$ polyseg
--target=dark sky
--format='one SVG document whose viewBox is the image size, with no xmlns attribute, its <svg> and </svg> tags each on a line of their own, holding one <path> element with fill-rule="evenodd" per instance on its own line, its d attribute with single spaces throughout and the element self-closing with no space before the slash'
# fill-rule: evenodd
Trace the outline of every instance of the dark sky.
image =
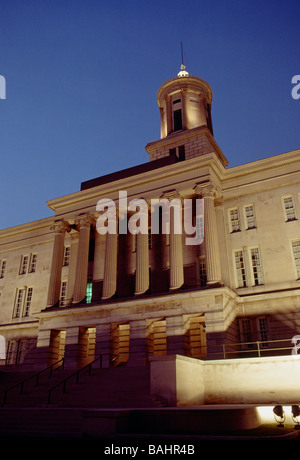
<svg viewBox="0 0 300 460">
<path fill-rule="evenodd" d="M 1 158 L 0 181 L 0 229 L 53 215 L 46 205 L 47 200 L 78 191 L 82 181 L 149 161 L 144 145 L 160 138 L 160 118 L 155 96 L 161 84 L 178 73 L 181 62 L 180 42 L 183 41 L 184 61 L 190 74 L 199 76 L 209 83 L 213 92 L 212 112 L 215 138 L 229 162 L 233 166 L 300 148 L 300 101 L 291 97 L 292 77 L 300 72 L 300 3 L 295 1 L 259 0 L 246 1 L 157 0 L 0 0 L 0 74 L 6 79 L 6 100 L 0 100 L 0 152 Z"/>
</svg>

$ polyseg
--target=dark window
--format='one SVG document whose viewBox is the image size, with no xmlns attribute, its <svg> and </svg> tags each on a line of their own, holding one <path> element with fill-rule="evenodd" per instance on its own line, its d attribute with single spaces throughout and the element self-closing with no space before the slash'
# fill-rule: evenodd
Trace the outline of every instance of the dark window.
<svg viewBox="0 0 300 460">
<path fill-rule="evenodd" d="M 176 110 L 172 113 L 174 113 L 174 131 L 181 130 L 182 128 L 182 116 L 181 109 L 177 110 Z"/>
<path fill-rule="evenodd" d="M 184 144 L 183 146 L 179 146 L 178 149 L 178 157 L 179 161 L 184 161 L 185 159 L 185 149 Z"/>
</svg>

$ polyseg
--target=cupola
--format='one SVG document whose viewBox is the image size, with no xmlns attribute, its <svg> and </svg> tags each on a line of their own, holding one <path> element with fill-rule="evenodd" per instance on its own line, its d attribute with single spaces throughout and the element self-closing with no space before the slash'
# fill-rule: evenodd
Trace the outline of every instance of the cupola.
<svg viewBox="0 0 300 460">
<path fill-rule="evenodd" d="M 157 94 L 157 102 L 159 107 L 161 118 L 161 138 L 164 138 L 175 132 L 182 130 L 187 130 L 202 126 L 207 126 L 211 133 L 213 133 L 211 114 L 212 91 L 207 82 L 197 76 L 192 76 L 185 70 L 185 66 L 181 64 L 181 69 L 177 76 L 165 82 L 160 88 Z"/>
</svg>

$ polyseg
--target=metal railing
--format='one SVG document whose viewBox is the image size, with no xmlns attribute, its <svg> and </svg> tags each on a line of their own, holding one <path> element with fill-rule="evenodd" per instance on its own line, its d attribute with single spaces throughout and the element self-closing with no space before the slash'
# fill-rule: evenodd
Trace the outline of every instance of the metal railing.
<svg viewBox="0 0 300 460">
<path fill-rule="evenodd" d="M 223 344 L 219 344 L 207 346 L 206 359 L 209 359 L 209 355 L 218 356 L 224 359 L 229 359 L 230 355 L 234 355 L 240 357 L 244 357 L 241 355 L 245 355 L 253 354 L 258 357 L 265 355 L 272 356 L 270 355 L 276 356 L 280 351 L 280 354 L 288 354 L 287 352 L 288 350 L 290 355 L 292 351 L 295 347 L 294 345 L 286 346 L 278 346 L 279 343 L 287 343 L 291 344 L 291 339 L 278 339 L 274 340 L 266 340 L 264 341 L 260 340 L 248 342 L 233 343 Z"/>
<path fill-rule="evenodd" d="M 44 373 L 49 370 L 49 379 L 52 375 L 52 374 L 54 367 L 59 367 L 62 371 L 64 368 L 64 358 L 63 358 L 58 361 L 30 376 L 4 390 L 2 404 L 3 407 L 6 404 L 7 400 L 7 396 L 8 392 L 17 387 L 20 386 L 20 394 L 23 394 L 24 388 L 25 383 L 35 378 L 36 380 L 35 385 L 36 387 L 39 383 L 39 378 L 42 373 Z M 61 363 L 63 363 L 59 366 L 57 366 Z"/>
<path fill-rule="evenodd" d="M 90 376 L 91 374 L 92 366 L 95 362 L 99 360 L 99 367 L 102 368 L 102 355 L 99 355 L 99 356 L 89 363 L 76 371 L 72 374 L 67 377 L 63 380 L 52 387 L 48 390 L 48 399 L 47 404 L 49 405 L 51 401 L 52 391 L 61 386 L 63 387 L 63 395 L 66 391 L 66 382 L 74 377 L 76 377 L 76 384 L 80 383 L 79 382 L 79 376 L 81 372 L 88 368 L 88 375 Z"/>
</svg>

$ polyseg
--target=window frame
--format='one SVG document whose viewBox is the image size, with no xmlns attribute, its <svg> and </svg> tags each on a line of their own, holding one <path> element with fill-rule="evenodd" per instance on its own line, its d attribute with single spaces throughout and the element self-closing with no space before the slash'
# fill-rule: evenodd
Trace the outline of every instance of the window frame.
<svg viewBox="0 0 300 460">
<path fill-rule="evenodd" d="M 37 260 L 37 253 L 31 253 L 30 256 L 28 266 L 28 273 L 34 273 L 36 272 Z"/>
<path fill-rule="evenodd" d="M 296 276 L 296 280 L 300 280 L 300 239 L 295 239 L 291 241 L 291 249 L 294 265 L 295 272 Z M 295 255 L 293 243 L 298 243 L 299 251 L 299 258 L 296 258 Z M 299 268 L 298 270 L 297 263 L 297 259 L 299 262 Z"/>
<path fill-rule="evenodd" d="M 256 223 L 256 218 L 254 205 L 253 203 L 249 203 L 249 204 L 243 206 L 244 215 L 245 227 L 246 230 L 249 230 L 257 228 Z M 254 224 L 255 225 L 250 226 L 249 224 L 249 220 L 252 218 L 247 216 L 247 213 L 246 208 L 250 208 L 248 207 L 252 207 L 253 213 L 252 217 Z"/>
<path fill-rule="evenodd" d="M 0 279 L 4 279 L 5 275 L 5 273 L 7 265 L 7 259 L 2 259 L 0 262 Z"/>
<path fill-rule="evenodd" d="M 236 287 L 239 288 L 243 288 L 247 287 L 247 273 L 245 259 L 245 255 L 243 249 L 235 249 L 233 252 L 233 260 L 235 272 Z M 239 256 L 239 264 L 242 261 L 243 266 L 242 267 L 238 267 L 237 265 L 237 261 L 236 257 L 237 253 L 241 253 L 242 259 Z M 239 270 L 241 270 L 241 275 L 239 274 Z M 240 281 L 241 279 L 242 283 Z"/>
<path fill-rule="evenodd" d="M 259 286 L 264 285 L 264 276 L 262 262 L 262 258 L 260 248 L 257 246 L 252 246 L 254 247 L 249 247 L 249 254 L 251 270 L 252 285 L 255 286 Z M 253 262 L 252 251 L 256 250 L 259 257 L 259 264 L 254 266 Z M 254 269 L 258 267 L 260 267 L 260 281 L 262 282 L 259 282 L 259 275 L 257 275 L 258 271 Z M 256 281 L 256 277 L 258 281 L 257 283 Z"/>
<path fill-rule="evenodd" d="M 288 195 L 286 195 L 282 197 L 282 204 L 285 218 L 285 222 L 291 222 L 297 220 L 296 208 L 295 207 L 295 202 L 294 198 L 292 194 Z M 285 200 L 288 200 L 286 199 L 290 199 L 292 203 L 292 207 L 288 208 L 285 205 Z M 293 217 L 289 217 L 288 210 L 292 210 L 291 209 L 293 210 Z"/>
<path fill-rule="evenodd" d="M 21 259 L 19 273 L 19 275 L 25 275 L 27 272 L 29 264 L 29 254 L 22 254 Z"/>
<path fill-rule="evenodd" d="M 228 208 L 228 213 L 229 229 L 230 233 L 236 233 L 241 231 L 241 225 L 239 209 L 238 207 Z M 236 212 L 237 219 L 232 219 L 232 212 Z M 234 228 L 234 225 L 233 225 L 235 221 L 237 222 L 238 226 L 238 228 Z"/>
<path fill-rule="evenodd" d="M 67 280 L 63 280 L 62 279 L 60 288 L 59 303 L 59 307 L 62 307 L 66 305 L 67 296 L 67 292 L 68 282 Z"/>
</svg>

